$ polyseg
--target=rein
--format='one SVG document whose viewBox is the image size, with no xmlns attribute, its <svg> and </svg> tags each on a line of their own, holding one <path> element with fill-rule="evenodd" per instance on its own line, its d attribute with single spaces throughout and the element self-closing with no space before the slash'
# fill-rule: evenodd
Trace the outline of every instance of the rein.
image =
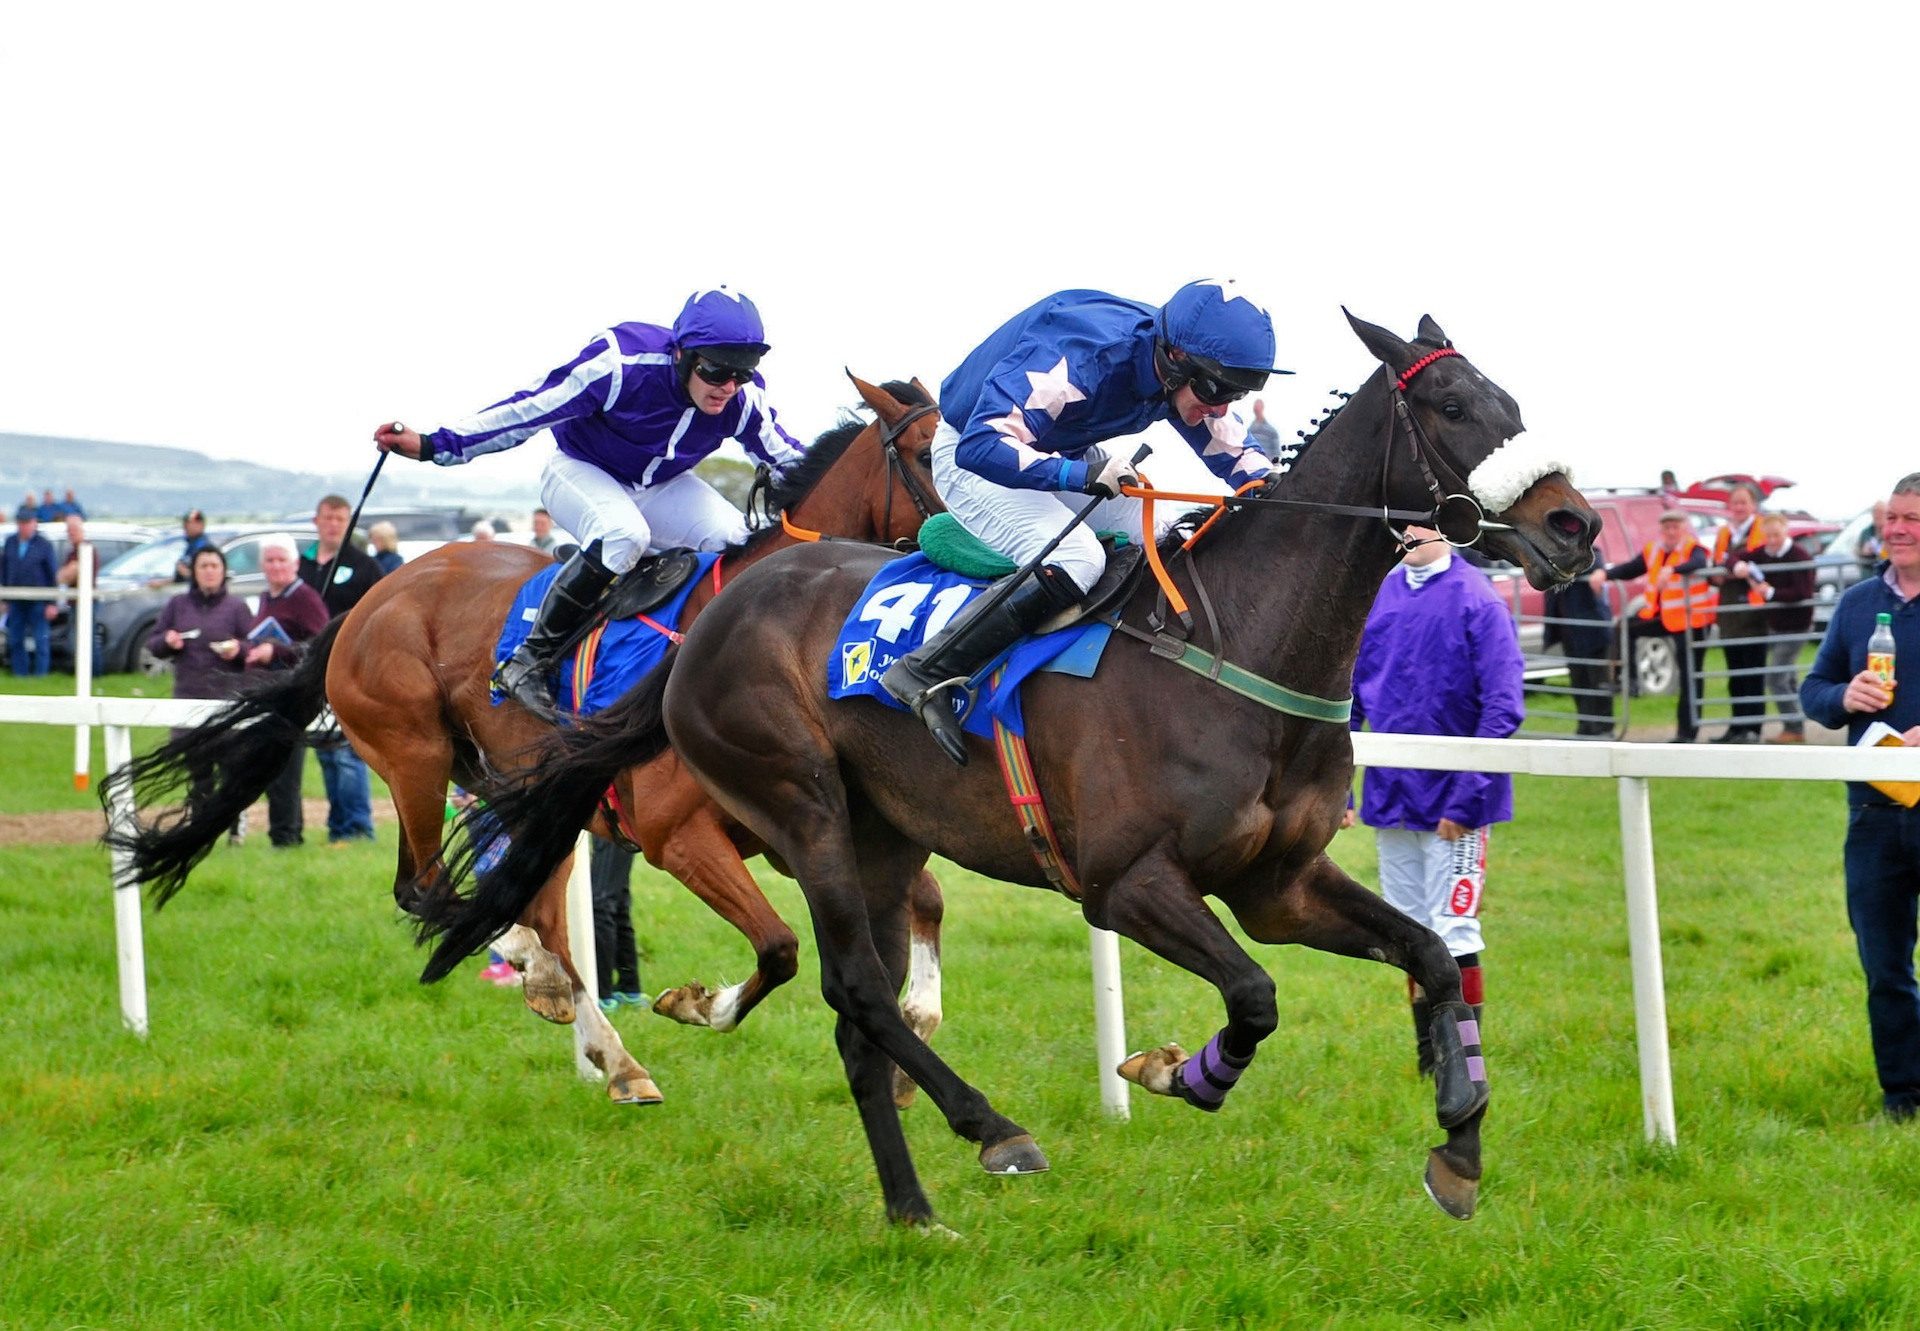
<svg viewBox="0 0 1920 1331">
<path fill-rule="evenodd" d="M 913 408 L 892 425 L 876 421 L 889 478 L 881 528 L 882 533 L 890 529 L 895 479 L 904 488 L 923 522 L 937 511 L 900 453 L 898 440 L 908 427 L 938 410 L 937 405 L 924 405 Z M 771 474 L 763 464 L 757 471 L 748 499 L 747 510 L 751 516 L 757 503 L 760 509 L 759 526 L 771 525 L 774 516 L 767 508 L 767 496 L 771 488 Z M 872 544 L 859 538 L 834 536 L 797 526 L 783 510 L 777 515 L 783 533 L 799 542 L 850 541 Z M 897 548 L 911 549 L 911 542 L 892 542 Z"/>
</svg>

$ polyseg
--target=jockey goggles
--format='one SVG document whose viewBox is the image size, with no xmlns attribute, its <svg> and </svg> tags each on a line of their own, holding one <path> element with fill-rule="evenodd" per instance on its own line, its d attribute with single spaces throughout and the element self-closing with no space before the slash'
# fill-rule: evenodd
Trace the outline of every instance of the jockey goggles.
<svg viewBox="0 0 1920 1331">
<path fill-rule="evenodd" d="M 744 387 L 753 380 L 755 369 L 723 365 L 696 354 L 692 371 L 704 382 L 717 387 L 736 382 Z"/>
<path fill-rule="evenodd" d="M 1204 405 L 1213 406 L 1226 405 L 1245 397 L 1250 390 L 1231 384 L 1200 371 L 1195 371 L 1187 381 L 1196 399 Z"/>
</svg>

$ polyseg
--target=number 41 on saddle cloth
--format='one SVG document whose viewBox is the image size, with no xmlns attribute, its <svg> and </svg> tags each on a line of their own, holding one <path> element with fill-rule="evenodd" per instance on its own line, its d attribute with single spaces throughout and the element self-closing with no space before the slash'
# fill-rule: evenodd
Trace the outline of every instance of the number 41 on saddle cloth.
<svg viewBox="0 0 1920 1331">
<path fill-rule="evenodd" d="M 887 563 L 876 573 L 844 624 L 826 668 L 829 698 L 873 697 L 898 711 L 906 708 L 879 686 L 879 678 L 892 663 L 944 628 L 964 606 L 990 584 L 937 567 L 923 554 L 916 553 Z M 995 719 L 1016 736 L 1026 733 L 1019 698 L 1021 682 L 1040 669 L 1090 678 L 1113 631 L 1108 624 L 1095 621 L 1022 640 L 974 677 L 979 701 L 958 690 L 947 691 L 965 732 L 991 740 Z"/>
</svg>

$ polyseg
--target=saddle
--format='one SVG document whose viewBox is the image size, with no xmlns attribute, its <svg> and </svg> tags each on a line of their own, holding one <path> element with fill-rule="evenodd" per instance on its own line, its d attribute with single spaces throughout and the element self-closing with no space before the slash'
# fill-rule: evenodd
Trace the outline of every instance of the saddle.
<svg viewBox="0 0 1920 1331">
<path fill-rule="evenodd" d="M 676 548 L 643 558 L 631 571 L 619 578 L 582 626 L 563 640 L 556 659 L 563 660 L 603 624 L 636 618 L 665 604 L 699 571 L 699 552 L 688 548 Z"/>
<path fill-rule="evenodd" d="M 1054 615 L 1033 632 L 1035 637 L 1095 619 L 1124 603 L 1147 571 L 1143 547 L 1130 541 L 1124 533 L 1106 532 L 1098 536 L 1107 555 L 1104 572 L 1078 604 Z M 941 513 L 926 520 L 919 538 L 922 553 L 937 566 L 970 578 L 999 579 L 1017 571 L 1013 562 L 981 541 L 950 514 Z"/>
</svg>

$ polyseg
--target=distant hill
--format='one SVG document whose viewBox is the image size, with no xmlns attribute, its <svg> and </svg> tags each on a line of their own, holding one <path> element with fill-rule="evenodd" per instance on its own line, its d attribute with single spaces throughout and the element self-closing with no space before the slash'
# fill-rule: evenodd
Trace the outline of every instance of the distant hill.
<svg viewBox="0 0 1920 1331">
<path fill-rule="evenodd" d="M 37 496 L 49 486 L 61 494 L 70 487 L 91 517 L 120 519 L 173 518 L 195 506 L 217 519 L 273 518 L 308 509 L 319 496 L 333 491 L 357 500 L 367 480 L 367 471 L 346 475 L 291 471 L 209 456 L 186 449 L 0 432 L 0 521 L 9 520 L 27 489 Z M 384 469 L 371 503 L 384 507 L 457 505 L 496 512 L 520 525 L 537 500 L 537 486 L 480 465 L 451 469 L 398 466 Z M 751 467 L 714 457 L 699 470 L 738 503 L 743 499 Z"/>
</svg>

